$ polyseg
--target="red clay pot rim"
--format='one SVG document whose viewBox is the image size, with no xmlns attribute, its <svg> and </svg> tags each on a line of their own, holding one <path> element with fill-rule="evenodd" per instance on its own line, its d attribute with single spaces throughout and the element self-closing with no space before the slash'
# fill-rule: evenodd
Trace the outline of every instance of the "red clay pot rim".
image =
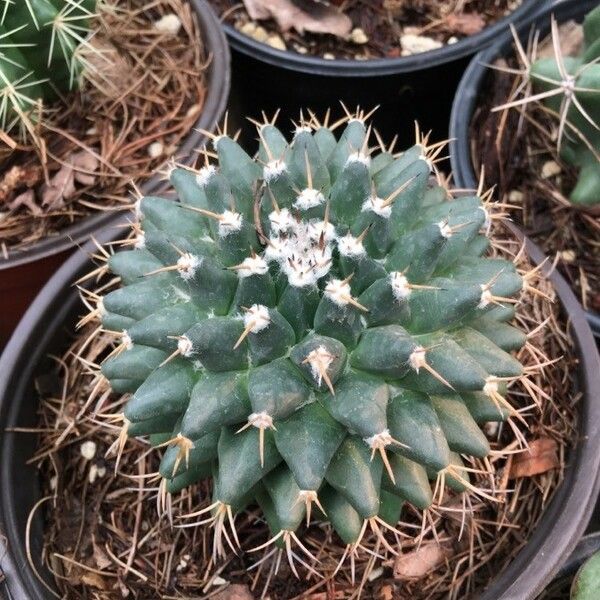
<svg viewBox="0 0 600 600">
<path fill-rule="evenodd" d="M 179 162 L 190 165 L 195 157 L 193 152 L 206 142 L 206 137 L 200 130 L 212 131 L 225 111 L 231 83 L 230 58 L 229 47 L 220 23 L 211 6 L 204 0 L 188 0 L 196 14 L 204 45 L 210 52 L 210 63 L 208 69 L 207 94 L 203 110 L 193 128 L 186 137 L 177 152 Z M 0 272 L 55 255 L 84 243 L 96 232 L 118 221 L 124 211 L 93 214 L 66 228 L 56 235 L 41 240 L 22 250 L 10 251 L 7 259 L 0 257 Z M 148 195 L 159 193 L 165 190 L 168 184 L 162 180 L 159 175 L 155 175 L 140 186 L 142 193 Z"/>
</svg>

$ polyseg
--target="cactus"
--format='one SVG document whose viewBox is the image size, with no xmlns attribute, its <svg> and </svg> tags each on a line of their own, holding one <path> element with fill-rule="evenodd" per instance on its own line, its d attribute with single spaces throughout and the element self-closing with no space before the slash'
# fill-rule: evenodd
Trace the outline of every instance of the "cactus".
<svg viewBox="0 0 600 600">
<path fill-rule="evenodd" d="M 555 40 L 555 58 L 541 58 L 532 64 L 529 73 L 534 89 L 550 110 L 559 115 L 560 122 L 558 139 L 562 158 L 579 170 L 577 183 L 570 194 L 570 199 L 573 204 L 582 207 L 600 205 L 600 66 L 600 5 L 587 15 L 583 23 L 584 43 L 579 56 L 563 57 L 560 52 L 556 23 L 553 21 L 553 36 Z"/>
<path fill-rule="evenodd" d="M 368 527 L 384 540 L 381 530 L 395 526 L 404 502 L 425 510 L 433 500 L 430 479 L 457 491 L 474 490 L 461 455 L 484 458 L 491 450 L 479 425 L 517 414 L 505 398 L 507 382 L 522 375 L 522 365 L 509 353 L 525 344 L 525 335 L 507 323 L 524 282 L 511 261 L 485 258 L 491 216 L 476 194 L 450 200 L 444 187 L 432 184 L 433 161 L 443 146 L 421 142 L 400 155 L 371 151 L 363 114 L 350 117 L 339 139 L 325 123 L 301 121 L 290 144 L 272 122 L 257 124 L 260 146 L 255 159 L 224 133 L 212 139 L 218 162 L 196 171 L 173 167 L 168 174 L 179 201 L 147 196 L 139 200 L 134 248 L 112 254 L 107 264 L 121 286 L 96 300 L 104 331 L 113 332 L 121 341 L 101 368 L 116 393 L 131 394 L 124 408 L 121 448 L 128 436 L 149 435 L 153 445 L 167 447 L 160 466 L 162 492 L 174 492 L 212 475 L 214 502 L 203 511 L 215 526 L 215 553 L 224 553 L 223 531 L 240 509 L 258 503 L 278 545 L 301 544 L 297 528 L 312 515 L 330 522 L 352 554 Z M 234 546 L 235 530 L 224 538 Z"/>
<path fill-rule="evenodd" d="M 97 0 L 0 0 L 0 125 L 5 132 L 17 125 L 30 130 L 38 112 L 40 101 L 55 99 L 59 94 L 75 88 L 82 65 L 77 51 L 82 44 L 86 44 L 90 20 Z"/>
<path fill-rule="evenodd" d="M 600 552 L 597 552 L 588 558 L 578 571 L 573 581 L 570 596 L 571 600 L 593 600 L 597 598 L 600 587 Z"/>
</svg>

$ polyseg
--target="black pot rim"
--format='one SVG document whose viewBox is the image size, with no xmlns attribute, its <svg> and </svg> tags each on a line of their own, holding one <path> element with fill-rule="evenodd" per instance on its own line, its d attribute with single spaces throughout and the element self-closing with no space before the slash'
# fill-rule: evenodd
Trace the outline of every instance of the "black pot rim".
<svg viewBox="0 0 600 600">
<path fill-rule="evenodd" d="M 192 164 L 194 157 L 194 150 L 202 146 L 206 141 L 206 136 L 199 130 L 212 131 L 225 110 L 229 93 L 231 80 L 229 47 L 219 20 L 211 7 L 206 0 L 188 0 L 198 19 L 198 23 L 205 48 L 210 50 L 210 63 L 208 67 L 208 91 L 202 112 L 192 129 L 179 147 L 176 155 L 179 161 L 185 164 Z M 61 253 L 85 242 L 95 232 L 119 220 L 119 215 L 124 214 L 120 209 L 91 215 L 60 231 L 57 235 L 45 238 L 21 250 L 9 251 L 8 258 L 0 258 L 0 272 Z M 143 195 L 149 195 L 163 191 L 167 186 L 158 173 L 140 185 Z"/>
<path fill-rule="evenodd" d="M 415 71 L 441 65 L 461 58 L 477 51 L 490 43 L 511 24 L 517 23 L 540 8 L 538 0 L 523 0 L 522 4 L 512 12 L 475 35 L 469 36 L 453 44 L 429 51 L 404 57 L 375 59 L 364 61 L 345 59 L 328 60 L 317 56 L 302 55 L 292 51 L 279 50 L 256 40 L 238 31 L 229 24 L 223 25 L 231 45 L 235 50 L 269 64 L 291 70 L 315 75 L 341 77 L 374 77 Z"/>
<path fill-rule="evenodd" d="M 584 396 L 582 401 L 580 438 L 570 454 L 565 478 L 557 490 L 527 544 L 506 568 L 480 596 L 480 600 L 532 600 L 554 576 L 582 534 L 593 509 L 599 482 L 600 454 L 597 450 L 600 443 L 600 359 L 591 331 L 580 306 L 567 283 L 557 271 L 548 273 L 548 266 L 542 267 L 552 283 L 569 319 L 580 362 L 580 381 Z M 23 389 L 23 380 L 45 354 L 47 345 L 62 325 L 75 299 L 71 285 L 75 278 L 89 270 L 88 255 L 96 248 L 90 241 L 86 247 L 75 252 L 44 287 L 19 324 L 0 359 L 0 417 L 3 428 L 16 426 L 17 412 L 15 390 Z M 27 564 L 22 536 L 15 518 L 15 501 L 11 492 L 10 460 L 15 454 L 15 434 L 0 435 L 0 454 L 5 459 L 0 462 L 0 530 L 8 539 L 8 554 L 0 559 L 1 566 L 19 594 L 15 598 L 31 598 L 25 590 L 36 590 L 36 600 L 46 597 L 44 589 Z M 543 261 L 543 254 L 532 242 L 527 241 L 526 248 L 529 256 L 537 265 Z M 105 242 L 118 236 L 114 229 L 100 232 L 99 241 Z M 511 226 L 518 238 L 525 238 L 518 228 Z"/>
<path fill-rule="evenodd" d="M 512 48 L 512 33 L 506 32 L 490 46 L 476 55 L 469 64 L 458 86 L 452 108 L 449 130 L 451 145 L 450 159 L 455 182 L 458 188 L 477 189 L 477 178 L 472 167 L 469 130 L 471 119 L 474 112 L 481 87 L 489 71 L 488 65 L 492 64 L 498 56 L 503 55 Z M 546 34 L 549 30 L 549 16 L 554 13 L 559 21 L 565 20 L 581 16 L 597 5 L 597 0 L 562 0 L 544 8 L 517 27 L 518 36 L 524 41 L 534 25 L 541 22 L 540 30 Z M 585 311 L 595 336 L 600 338 L 600 314 L 593 311 Z"/>
</svg>

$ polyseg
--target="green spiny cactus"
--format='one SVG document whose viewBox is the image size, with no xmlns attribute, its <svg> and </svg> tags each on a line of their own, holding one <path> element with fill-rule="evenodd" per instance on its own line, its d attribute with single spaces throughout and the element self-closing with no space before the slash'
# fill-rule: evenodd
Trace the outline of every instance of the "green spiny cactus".
<svg viewBox="0 0 600 600">
<path fill-rule="evenodd" d="M 82 66 L 76 50 L 86 42 L 90 20 L 97 0 L 0 0 L 0 125 L 5 132 L 17 124 L 25 126 L 30 123 L 29 114 L 38 110 L 39 101 L 54 99 L 60 93 L 75 87 Z"/>
<path fill-rule="evenodd" d="M 598 597 L 600 586 L 600 552 L 597 552 L 588 558 L 578 571 L 573 581 L 570 596 L 571 600 L 593 600 Z"/>
<path fill-rule="evenodd" d="M 578 180 L 570 195 L 571 203 L 582 207 L 600 205 L 600 63 L 600 6 L 589 12 L 584 21 L 584 43 L 579 56 L 563 57 L 558 49 L 554 58 L 545 58 L 537 60 L 530 68 L 530 78 L 535 89 L 548 107 L 560 116 L 559 142 L 562 156 L 565 161 L 579 169 Z M 554 22 L 553 27 L 553 36 L 558 41 L 558 34 Z M 554 44 L 559 49 L 559 43 Z"/>
<path fill-rule="evenodd" d="M 504 396 L 507 381 L 522 376 L 522 366 L 509 352 L 524 345 L 525 335 L 505 322 L 514 314 L 512 297 L 522 289 L 523 280 L 510 261 L 484 258 L 491 217 L 481 199 L 473 195 L 450 200 L 445 189 L 431 183 L 432 155 L 442 149 L 419 143 L 399 156 L 385 150 L 372 157 L 363 115 L 350 118 L 339 140 L 326 125 L 301 123 L 290 143 L 272 123 L 258 125 L 260 149 L 254 160 L 227 134 L 213 138 L 218 165 L 208 164 L 198 172 L 174 167 L 169 176 L 180 201 L 147 196 L 139 201 L 136 248 L 112 255 L 108 268 L 121 279 L 121 287 L 97 299 L 104 329 L 118 333 L 122 343 L 101 368 L 115 392 L 133 394 L 124 407 L 124 435 L 150 435 L 152 444 L 168 446 L 160 467 L 163 491 L 174 492 L 211 475 L 214 482 L 211 520 L 215 523 L 215 552 L 224 552 L 221 536 L 225 523 L 233 524 L 233 515 L 254 502 L 261 507 L 277 544 L 290 546 L 303 519 L 310 519 L 311 507 L 330 522 L 350 550 L 355 550 L 368 525 L 381 537 L 381 527 L 394 527 L 405 501 L 423 510 L 432 503 L 431 479 L 459 491 L 473 488 L 460 455 L 485 458 L 491 449 L 479 425 L 515 414 Z"/>
</svg>

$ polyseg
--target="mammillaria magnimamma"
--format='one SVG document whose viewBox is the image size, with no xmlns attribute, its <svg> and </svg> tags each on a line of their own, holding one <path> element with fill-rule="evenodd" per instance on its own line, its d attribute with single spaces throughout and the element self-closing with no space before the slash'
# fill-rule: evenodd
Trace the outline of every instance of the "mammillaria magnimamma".
<svg viewBox="0 0 600 600">
<path fill-rule="evenodd" d="M 234 515 L 247 506 L 259 504 L 278 545 L 302 544 L 296 530 L 306 518 L 328 520 L 352 553 L 369 527 L 386 543 L 381 528 L 393 528 L 405 501 L 422 510 L 432 503 L 431 479 L 459 491 L 472 488 L 462 456 L 485 458 L 491 449 L 480 425 L 505 419 L 515 412 L 505 399 L 506 383 L 522 375 L 522 365 L 509 353 L 525 344 L 525 335 L 507 323 L 524 281 L 511 261 L 483 257 L 489 245 L 490 212 L 476 194 L 450 200 L 445 188 L 432 182 L 433 160 L 442 145 L 427 146 L 423 140 L 403 153 L 372 152 L 363 114 L 348 118 L 338 139 L 331 128 L 313 119 L 299 124 L 290 143 L 270 121 L 257 125 L 261 148 L 253 159 L 232 138 L 220 134 L 212 140 L 218 161 L 197 171 L 175 167 L 168 173 L 179 200 L 146 197 L 139 200 L 134 248 L 111 255 L 107 266 L 120 280 L 120 287 L 96 301 L 103 328 L 118 335 L 122 342 L 101 368 L 115 392 L 132 394 L 125 406 L 123 432 L 131 436 L 149 435 L 153 444 L 167 446 L 160 468 L 165 490 L 172 493 L 206 477 L 213 477 L 213 502 L 205 510 L 215 527 L 215 553 L 225 553 L 223 537 L 234 545 Z"/>
</svg>

